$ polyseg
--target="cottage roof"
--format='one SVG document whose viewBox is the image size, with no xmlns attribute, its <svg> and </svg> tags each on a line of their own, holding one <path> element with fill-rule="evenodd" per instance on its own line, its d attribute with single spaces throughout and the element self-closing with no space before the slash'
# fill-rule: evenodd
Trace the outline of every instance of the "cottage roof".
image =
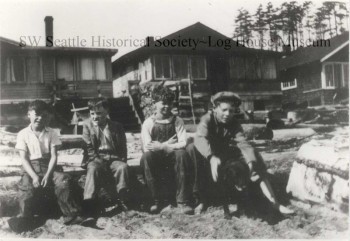
<svg viewBox="0 0 350 241">
<path fill-rule="evenodd" d="M 194 53 L 209 52 L 220 52 L 223 54 L 229 54 L 233 52 L 239 54 L 244 54 L 249 53 L 258 55 L 263 54 L 268 54 L 276 56 L 281 56 L 281 54 L 273 51 L 263 50 L 245 47 L 235 41 L 231 38 L 226 36 L 211 28 L 199 22 L 177 31 L 166 36 L 158 40 L 158 41 L 162 42 L 165 40 L 174 40 L 174 41 L 186 39 L 194 39 L 200 41 L 194 51 L 193 46 L 183 46 L 167 47 L 163 45 L 161 46 L 156 46 L 154 42 L 150 42 L 149 46 L 143 46 L 120 57 L 113 62 L 113 67 L 118 69 L 128 63 L 133 62 L 137 59 L 141 58 L 150 54 L 151 53 L 164 53 L 164 51 L 170 52 L 173 51 L 177 53 L 186 51 Z M 224 46 L 219 46 L 215 44 L 222 40 L 225 41 L 229 41 L 230 48 L 225 49 Z M 155 40 L 157 43 L 157 39 Z"/>
<path fill-rule="evenodd" d="M 88 53 L 98 53 L 111 56 L 115 55 L 118 51 L 117 49 L 101 48 L 78 47 L 56 47 L 36 46 L 27 46 L 21 47 L 19 42 L 3 37 L 0 36 L 0 43 L 4 43 L 16 48 L 20 49 L 22 51 L 33 51 L 54 52 L 68 52 L 73 53 L 71 52 Z"/>
<path fill-rule="evenodd" d="M 291 55 L 281 59 L 279 66 L 280 70 L 285 70 L 294 67 L 317 61 L 323 62 L 337 52 L 349 45 L 349 32 L 344 32 L 343 34 L 339 35 L 327 40 L 318 40 L 318 42 L 314 42 L 315 46 L 305 47 L 300 47 L 296 50 L 291 53 Z M 318 47 L 315 45 L 318 44 Z"/>
</svg>

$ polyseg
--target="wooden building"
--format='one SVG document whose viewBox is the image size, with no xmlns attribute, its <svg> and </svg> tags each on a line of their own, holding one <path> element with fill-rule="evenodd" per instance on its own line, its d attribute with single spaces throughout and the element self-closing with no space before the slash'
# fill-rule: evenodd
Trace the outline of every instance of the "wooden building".
<svg viewBox="0 0 350 241">
<path fill-rule="evenodd" d="M 112 63 L 113 81 L 113 97 L 128 95 L 131 84 L 143 84 L 162 81 L 188 81 L 191 85 L 194 104 L 208 102 L 210 96 L 219 91 L 230 90 L 239 94 L 243 100 L 242 109 L 247 110 L 260 110 L 271 109 L 280 107 L 282 94 L 276 68 L 277 61 L 281 57 L 280 53 L 244 47 L 226 36 L 198 22 L 190 26 L 173 33 L 161 39 L 147 38 L 146 45 L 120 57 Z"/>
<path fill-rule="evenodd" d="M 80 98 L 85 99 L 99 96 L 112 97 L 112 82 L 111 57 L 117 53 L 116 49 L 89 48 L 81 47 L 67 47 L 27 46 L 21 47 L 19 42 L 0 37 L 0 72 L 1 104 L 17 103 L 36 99 L 51 100 L 55 94 L 58 99 Z M 46 37 L 50 36 L 53 37 L 53 17 L 46 17 Z"/>
<path fill-rule="evenodd" d="M 346 32 L 341 35 L 335 37 L 328 40 L 321 40 L 314 42 L 315 46 L 305 47 L 301 47 L 284 58 L 281 59 L 279 67 L 282 82 L 281 87 L 283 94 L 283 105 L 292 106 L 303 104 L 311 106 L 319 105 L 334 104 L 349 97 L 349 32 Z"/>
</svg>

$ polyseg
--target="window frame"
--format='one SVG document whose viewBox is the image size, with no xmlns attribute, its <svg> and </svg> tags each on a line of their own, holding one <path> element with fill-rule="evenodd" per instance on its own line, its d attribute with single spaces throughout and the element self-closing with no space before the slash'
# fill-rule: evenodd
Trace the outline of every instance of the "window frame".
<svg viewBox="0 0 350 241">
<path fill-rule="evenodd" d="M 80 56 L 77 60 L 79 64 L 77 70 L 79 74 L 79 80 L 77 81 L 84 81 L 82 82 L 91 81 L 108 81 L 107 70 L 106 58 L 102 57 Z M 82 68 L 82 59 L 92 59 L 92 79 L 83 79 Z M 97 61 L 98 59 L 102 59 L 104 64 L 105 79 L 97 79 Z"/>
<path fill-rule="evenodd" d="M 334 65 L 336 64 L 340 64 L 341 66 L 341 82 L 340 80 L 341 86 L 338 87 L 341 88 L 347 87 L 345 83 L 344 71 L 345 65 L 347 65 L 350 63 L 346 62 L 325 62 L 327 63 L 323 63 L 322 68 L 321 78 L 322 82 L 322 89 L 334 89 L 338 88 L 336 86 L 334 77 L 335 75 Z M 326 66 L 332 66 L 333 85 L 329 86 L 327 86 L 326 71 Z"/>
<path fill-rule="evenodd" d="M 156 80 L 171 80 L 172 78 L 172 60 L 171 55 L 154 55 L 152 59 L 153 61 L 153 66 L 152 70 L 153 68 L 154 78 Z M 169 75 L 171 76 L 167 77 L 164 77 L 164 72 L 162 67 L 162 77 L 157 77 L 156 67 L 157 69 L 156 62 L 156 58 L 159 57 L 168 57 L 169 61 Z"/>
<path fill-rule="evenodd" d="M 190 69 L 189 75 L 191 79 L 196 80 L 207 80 L 207 63 L 206 58 L 205 56 L 197 55 L 191 55 L 193 56 L 189 56 L 189 63 L 190 67 L 189 71 Z M 204 77 L 200 78 L 194 78 L 192 74 L 192 59 L 194 59 L 195 58 L 202 58 L 204 61 Z"/>
<path fill-rule="evenodd" d="M 172 79 L 174 80 L 189 79 L 191 75 L 190 62 L 190 56 L 186 55 L 172 55 L 171 57 L 172 73 Z M 187 76 L 185 78 L 181 78 L 175 77 L 175 71 L 174 58 L 176 58 L 177 57 L 182 57 L 186 58 L 187 64 Z"/>
<path fill-rule="evenodd" d="M 281 89 L 282 91 L 287 90 L 293 89 L 297 88 L 297 78 L 294 78 L 294 80 L 281 82 Z"/>
</svg>

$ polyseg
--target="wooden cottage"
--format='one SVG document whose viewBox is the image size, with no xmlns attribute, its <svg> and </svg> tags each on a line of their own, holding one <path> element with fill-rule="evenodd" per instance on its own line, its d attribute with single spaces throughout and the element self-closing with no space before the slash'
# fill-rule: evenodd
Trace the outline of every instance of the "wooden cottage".
<svg viewBox="0 0 350 241">
<path fill-rule="evenodd" d="M 349 95 L 349 31 L 328 40 L 321 40 L 314 42 L 314 46 L 299 48 L 288 56 L 281 59 L 279 67 L 282 82 L 281 87 L 283 94 L 283 104 L 289 106 L 293 106 L 302 104 L 312 106 L 318 105 L 335 104 L 344 99 L 348 99 Z"/>
<path fill-rule="evenodd" d="M 113 97 L 128 95 L 132 84 L 138 84 L 155 83 L 161 81 L 176 81 L 191 83 L 193 102 L 202 107 L 204 102 L 208 102 L 210 96 L 219 91 L 230 90 L 239 94 L 243 101 L 242 110 L 260 110 L 271 109 L 280 107 L 282 94 L 276 68 L 277 61 L 282 55 L 276 52 L 247 48 L 224 35 L 199 22 L 173 33 L 161 39 L 147 38 L 146 45 L 120 57 L 112 63 L 113 81 Z M 198 117 L 206 111 L 206 107 L 201 113 L 195 113 Z"/>
<path fill-rule="evenodd" d="M 117 53 L 116 49 L 87 48 L 79 47 L 58 47 L 30 46 L 21 47 L 19 42 L 0 37 L 0 62 L 1 104 L 16 103 L 36 99 L 51 100 L 55 94 L 57 98 L 63 99 L 71 97 L 86 98 L 96 97 L 100 95 L 107 97 L 112 97 L 112 82 L 111 57 Z"/>
</svg>

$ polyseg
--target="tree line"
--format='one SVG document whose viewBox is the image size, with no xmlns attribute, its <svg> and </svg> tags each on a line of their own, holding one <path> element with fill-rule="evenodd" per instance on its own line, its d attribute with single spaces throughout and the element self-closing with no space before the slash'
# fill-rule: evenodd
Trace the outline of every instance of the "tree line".
<svg viewBox="0 0 350 241">
<path fill-rule="evenodd" d="M 261 3 L 254 14 L 249 13 L 249 11 L 241 7 L 235 19 L 235 29 L 232 37 L 241 43 L 252 47 L 277 51 L 281 51 L 284 45 L 290 45 L 292 50 L 298 49 L 299 43 L 304 43 L 316 40 L 331 38 L 344 32 L 349 30 L 348 22 L 349 20 L 349 12 L 345 2 L 331 1 L 323 2 L 321 6 L 316 8 L 313 2 L 307 1 L 300 3 L 294 1 L 282 3 L 280 6 L 274 6 L 271 1 L 264 7 Z"/>
</svg>

